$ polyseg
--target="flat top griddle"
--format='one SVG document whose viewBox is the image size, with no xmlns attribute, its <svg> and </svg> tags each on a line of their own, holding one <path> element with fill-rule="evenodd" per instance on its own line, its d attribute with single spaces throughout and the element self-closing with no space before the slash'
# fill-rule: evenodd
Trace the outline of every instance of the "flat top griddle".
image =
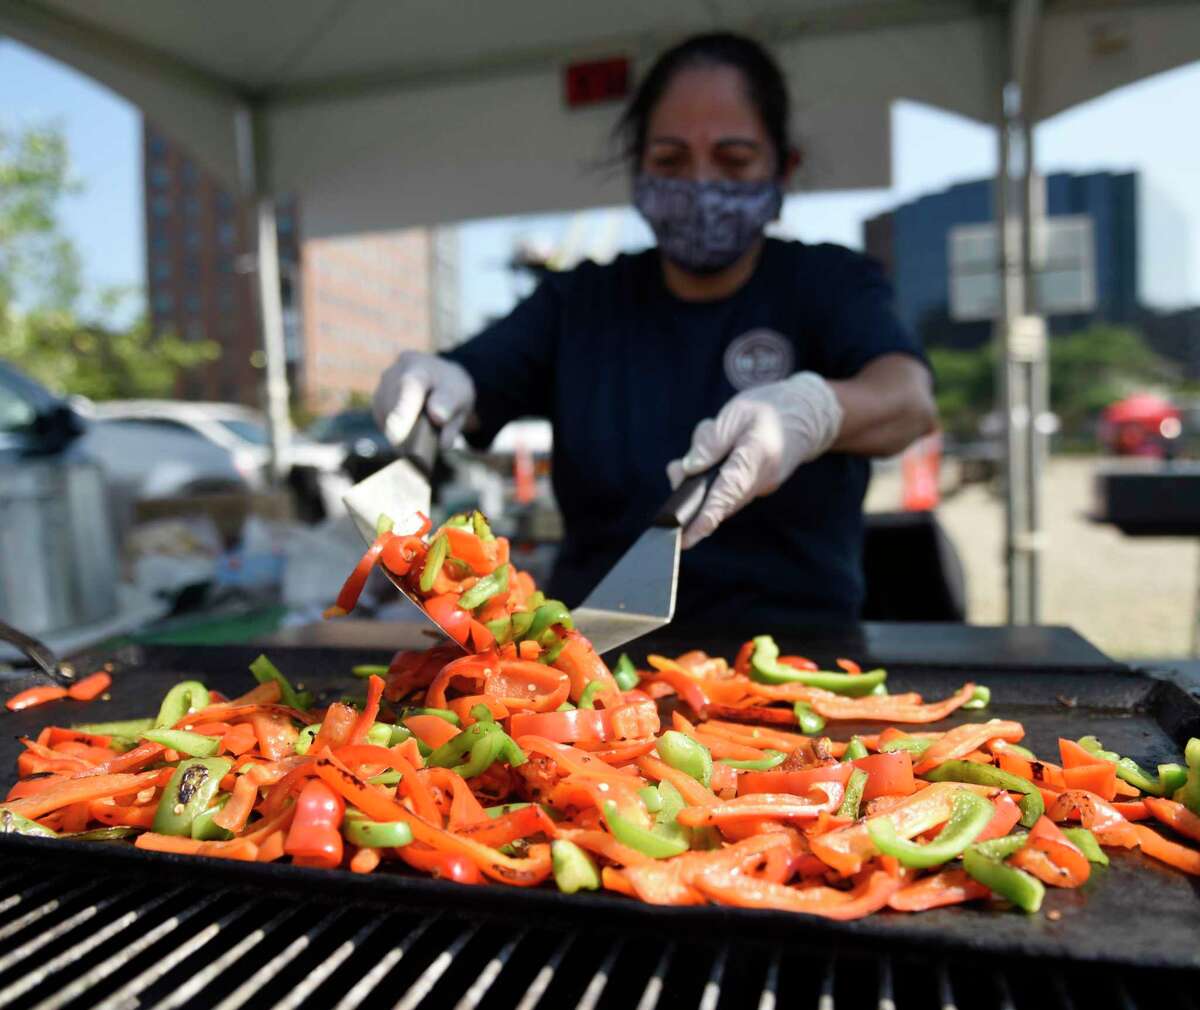
<svg viewBox="0 0 1200 1010">
<path fill-rule="evenodd" d="M 1200 882 L 1134 853 L 1110 852 L 1112 866 L 1095 869 L 1089 883 L 1075 892 L 1050 889 L 1042 913 L 1032 917 L 979 904 L 910 915 L 882 913 L 857 922 L 835 923 L 790 914 L 719 908 L 657 908 L 608 894 L 564 896 L 549 888 L 529 890 L 490 886 L 469 889 L 400 872 L 360 876 L 271 864 L 242 864 L 147 853 L 122 844 L 92 844 L 0 837 L 0 858 L 35 867 L 104 869 L 107 874 L 194 884 L 197 880 L 326 902 L 452 909 L 509 921 L 600 925 L 630 934 L 734 935 L 775 944 L 842 945 L 870 949 L 943 951 L 1200 970 Z M 1048 757 L 1056 754 L 1058 737 L 1095 733 L 1105 745 L 1149 765 L 1178 757 L 1188 736 L 1200 734 L 1200 701 L 1173 683 L 1144 676 L 1097 657 L 1093 664 L 1054 666 L 1045 657 L 1036 669 L 988 664 L 981 648 L 972 663 L 892 663 L 889 684 L 893 690 L 919 690 L 929 698 L 943 697 L 968 678 L 991 686 L 993 702 L 988 710 L 963 713 L 930 729 L 996 717 L 1019 719 L 1028 730 L 1026 744 Z M 178 678 L 199 675 L 212 687 L 233 695 L 252 683 L 246 668 L 258 647 L 154 648 L 127 655 L 115 676 L 111 702 L 85 705 L 65 701 L 23 713 L 0 715 L 0 787 L 13 782 L 20 735 L 35 734 L 42 725 L 127 718 L 153 713 L 163 692 Z M 355 691 L 350 665 L 389 658 L 378 651 L 276 646 L 269 649 L 272 658 L 292 679 L 328 697 Z M 865 639 L 778 635 L 784 651 L 803 652 L 825 665 L 840 655 L 886 662 L 884 653 L 850 649 Z M 685 645 L 732 657 L 737 641 L 674 640 L 661 637 L 639 643 L 636 659 L 658 649 L 670 654 Z M 838 723 L 833 734 L 843 740 L 872 726 Z M 20 680 L 4 684 L 5 691 L 20 689 Z"/>
</svg>

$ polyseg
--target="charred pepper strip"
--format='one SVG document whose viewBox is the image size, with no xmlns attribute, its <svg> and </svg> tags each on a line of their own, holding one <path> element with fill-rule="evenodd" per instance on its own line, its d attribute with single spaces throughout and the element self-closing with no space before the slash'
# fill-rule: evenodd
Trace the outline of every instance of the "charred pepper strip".
<svg viewBox="0 0 1200 1010">
<path fill-rule="evenodd" d="M 1039 789 L 1031 782 L 1016 775 L 983 763 L 961 760 L 950 760 L 925 773 L 923 778 L 935 782 L 961 782 L 994 787 L 1024 794 L 1018 804 L 1022 812 L 1020 823 L 1025 827 L 1032 827 L 1044 813 L 1044 799 Z"/>
<path fill-rule="evenodd" d="M 186 836 L 190 834 L 194 819 L 209 808 L 218 790 L 221 779 L 230 772 L 233 763 L 223 758 L 196 758 L 180 762 L 169 780 L 157 807 L 152 827 L 153 833 Z"/>
<path fill-rule="evenodd" d="M 1091 754 L 1116 766 L 1117 777 L 1152 796 L 1169 796 L 1186 784 L 1188 769 L 1182 765 L 1175 763 L 1158 764 L 1157 769 L 1157 778 L 1152 776 L 1132 759 L 1103 749 L 1099 740 L 1094 736 L 1085 736 L 1078 741 L 1079 746 Z"/>
<path fill-rule="evenodd" d="M 886 670 L 879 669 L 860 674 L 852 674 L 803 670 L 779 662 L 779 648 L 771 636 L 755 636 L 750 665 L 750 677 L 760 683 L 773 684 L 798 683 L 848 696 L 860 696 L 869 694 L 886 681 Z"/>
<path fill-rule="evenodd" d="M 916 843 L 899 837 L 893 824 L 884 817 L 867 821 L 868 831 L 875 845 L 883 854 L 893 856 L 906 866 L 913 868 L 927 868 L 940 865 L 962 853 L 986 827 L 994 813 L 994 807 L 984 798 L 964 789 L 955 796 L 950 818 L 935 839 L 925 844 Z"/>
<path fill-rule="evenodd" d="M 849 742 L 842 757 L 842 761 L 850 761 L 862 759 L 867 757 L 869 753 L 865 744 L 858 736 L 854 736 Z"/>
<path fill-rule="evenodd" d="M 29 836 L 58 837 L 57 833 L 33 820 L 24 817 L 9 810 L 0 807 L 0 835 L 9 834 L 17 834 Z"/>
</svg>

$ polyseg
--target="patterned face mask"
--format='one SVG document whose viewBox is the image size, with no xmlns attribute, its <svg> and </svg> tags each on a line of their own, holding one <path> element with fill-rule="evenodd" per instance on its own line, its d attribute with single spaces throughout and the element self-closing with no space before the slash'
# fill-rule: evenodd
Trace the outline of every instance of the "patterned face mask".
<svg viewBox="0 0 1200 1010">
<path fill-rule="evenodd" d="M 642 174 L 634 182 L 633 202 L 653 230 L 661 250 L 670 260 L 691 273 L 704 274 L 720 271 L 735 262 L 761 234 L 767 223 L 778 217 L 782 204 L 782 188 L 776 180 L 758 182 L 700 181 L 669 179 Z"/>
</svg>

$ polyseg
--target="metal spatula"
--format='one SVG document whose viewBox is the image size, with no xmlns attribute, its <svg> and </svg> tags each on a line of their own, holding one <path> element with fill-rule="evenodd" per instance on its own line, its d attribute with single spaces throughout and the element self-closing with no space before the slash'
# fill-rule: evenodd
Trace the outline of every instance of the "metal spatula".
<svg viewBox="0 0 1200 1010">
<path fill-rule="evenodd" d="M 686 479 L 662 507 L 652 523 L 580 605 L 572 610 L 576 626 L 592 643 L 597 653 L 605 653 L 668 624 L 674 616 L 682 531 L 699 510 L 716 471 L 710 471 Z"/>
<path fill-rule="evenodd" d="M 397 448 L 397 459 L 352 487 L 342 498 L 360 534 L 368 544 L 374 543 L 379 516 L 389 516 L 399 524 L 398 530 L 402 532 L 418 512 L 429 517 L 431 506 L 431 479 L 438 448 L 438 432 L 423 412 L 407 437 Z M 381 565 L 384 573 L 401 594 L 450 642 L 459 645 L 426 611 L 398 578 Z"/>
</svg>

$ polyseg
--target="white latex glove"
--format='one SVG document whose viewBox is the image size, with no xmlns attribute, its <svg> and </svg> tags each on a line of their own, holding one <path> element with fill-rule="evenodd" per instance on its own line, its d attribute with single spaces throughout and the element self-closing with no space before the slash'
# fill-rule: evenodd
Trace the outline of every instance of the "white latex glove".
<svg viewBox="0 0 1200 1010">
<path fill-rule="evenodd" d="M 703 420 L 695 429 L 689 451 L 682 459 L 670 461 L 666 471 L 674 489 L 686 478 L 706 471 L 724 461 L 697 515 L 683 532 L 682 547 L 689 548 L 711 534 L 719 524 L 756 498 L 773 492 L 802 464 L 821 456 L 836 440 L 843 422 L 843 411 L 830 385 L 814 372 L 800 372 L 787 379 L 747 390 L 730 399 L 714 418 Z"/>
<path fill-rule="evenodd" d="M 431 354 L 405 350 L 383 374 L 373 396 L 373 413 L 376 421 L 392 445 L 399 445 L 411 431 L 423 407 L 435 425 L 440 429 L 439 442 L 443 449 L 450 448 L 475 404 L 475 387 L 469 373 L 458 364 Z"/>
</svg>

